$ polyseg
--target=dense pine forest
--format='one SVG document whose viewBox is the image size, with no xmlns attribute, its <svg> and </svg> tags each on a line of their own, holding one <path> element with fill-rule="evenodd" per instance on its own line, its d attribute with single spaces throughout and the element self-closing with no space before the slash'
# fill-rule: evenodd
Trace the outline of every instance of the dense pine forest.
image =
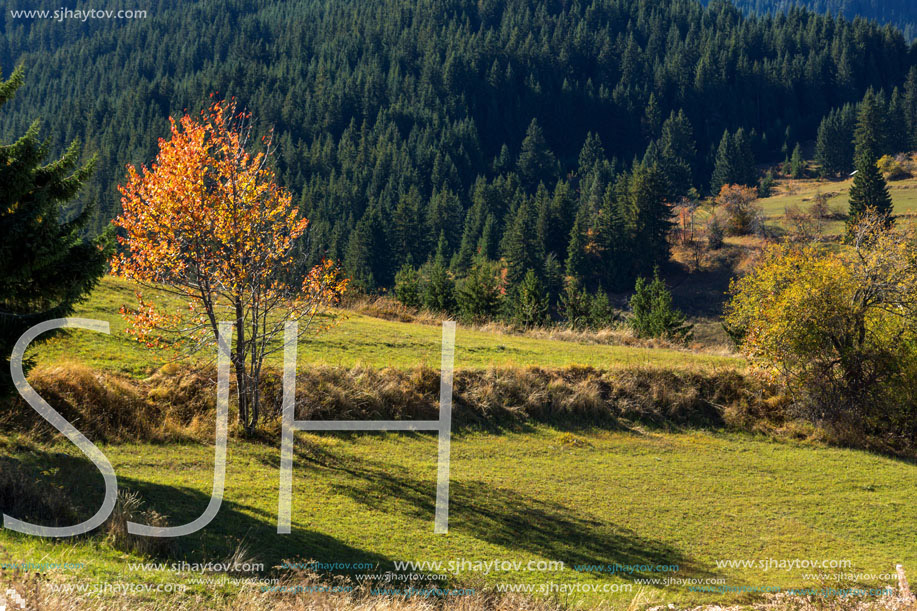
<svg viewBox="0 0 917 611">
<path fill-rule="evenodd" d="M 804 7 L 819 13 L 843 16 L 851 20 L 861 17 L 884 24 L 891 24 L 902 30 L 908 39 L 917 38 L 917 5 L 911 0 L 733 0 L 737 6 L 755 14 L 765 14 L 786 11 L 795 7 Z"/>
<path fill-rule="evenodd" d="M 16 139 L 38 116 L 53 151 L 77 140 L 87 157 L 98 155 L 97 168 L 83 196 L 99 205 L 90 230 L 99 232 L 120 209 L 116 185 L 124 180 L 125 164 L 149 163 L 168 130 L 168 117 L 201 110 L 211 96 L 234 97 L 253 113 L 260 131 L 274 130 L 277 174 L 312 223 L 300 256 L 306 267 L 326 256 L 343 262 L 355 286 L 371 291 L 394 287 L 398 275 L 403 301 L 421 300 L 446 310 L 455 307 L 454 279 L 461 279 L 477 314 L 486 315 L 494 297 L 492 261 L 503 260 L 496 273 L 500 282 L 551 298 L 559 308 L 564 277 L 590 290 L 627 288 L 667 259 L 673 204 L 734 183 L 756 185 L 759 163 L 784 159 L 800 142 L 815 140 L 824 116 L 845 120 L 844 106 L 859 103 L 870 88 L 896 96 L 900 117 L 917 115 L 905 108 L 904 87 L 917 53 L 899 30 L 862 20 L 849 21 L 798 9 L 776 15 L 752 16 L 725 2 L 705 6 L 694 0 L 423 0 L 419 1 L 237 0 L 223 3 L 153 0 L 146 19 L 67 21 L 12 19 L 7 11 L 0 16 L 0 65 L 6 75 L 20 63 L 26 67 L 26 83 L 0 114 L 0 142 Z M 910 102 L 917 108 L 917 79 Z"/>
</svg>

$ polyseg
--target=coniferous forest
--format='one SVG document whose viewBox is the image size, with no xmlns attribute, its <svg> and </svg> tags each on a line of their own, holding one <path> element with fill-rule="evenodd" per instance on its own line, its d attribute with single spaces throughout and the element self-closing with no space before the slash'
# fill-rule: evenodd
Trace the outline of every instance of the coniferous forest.
<svg viewBox="0 0 917 611">
<path fill-rule="evenodd" d="M 392 288 L 400 272 L 410 302 L 414 276 L 424 274 L 422 300 L 449 309 L 455 306 L 452 278 L 490 277 L 479 268 L 502 258 L 508 284 L 548 295 L 559 308 L 564 276 L 589 290 L 627 288 L 667 259 L 672 204 L 734 183 L 756 185 L 756 164 L 783 159 L 801 141 L 814 140 L 824 119 L 838 123 L 836 145 L 827 144 L 840 172 L 852 164 L 851 138 L 850 109 L 872 89 L 904 119 L 917 115 L 917 81 L 912 77 L 910 97 L 904 94 L 917 51 L 899 30 L 864 20 L 849 21 L 798 9 L 772 16 L 747 15 L 730 3 L 687 0 L 527 0 L 331 2 L 327 0 L 202 2 L 155 0 L 146 19 L 55 22 L 1 17 L 0 64 L 7 75 L 20 63 L 26 70 L 25 84 L 0 115 L 0 139 L 14 139 L 39 115 L 53 152 L 79 141 L 86 157 L 99 155 L 81 203 L 98 203 L 88 231 L 99 232 L 120 210 L 116 186 L 125 179 L 125 164 L 150 163 L 159 137 L 168 134 L 168 117 L 200 110 L 214 96 L 233 98 L 252 112 L 259 131 L 274 128 L 276 174 L 312 223 L 299 255 L 305 267 L 327 257 L 342 262 L 354 285 L 368 291 Z"/>
<path fill-rule="evenodd" d="M 842 16 L 852 20 L 858 17 L 876 21 L 882 24 L 890 24 L 902 30 L 908 39 L 913 39 L 917 34 L 917 5 L 910 0 L 735 0 L 736 6 L 755 14 L 765 14 L 786 11 L 796 7 L 804 7 L 819 13 Z"/>
</svg>

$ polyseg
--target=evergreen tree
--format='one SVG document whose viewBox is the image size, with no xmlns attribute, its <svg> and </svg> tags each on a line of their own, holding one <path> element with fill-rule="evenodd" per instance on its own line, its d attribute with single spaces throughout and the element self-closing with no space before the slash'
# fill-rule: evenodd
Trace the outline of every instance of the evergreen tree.
<svg viewBox="0 0 917 611">
<path fill-rule="evenodd" d="M 543 272 L 545 292 L 553 312 L 558 302 L 563 289 L 564 279 L 563 268 L 561 264 L 554 253 L 551 252 L 546 255 L 545 259 Z"/>
<path fill-rule="evenodd" d="M 39 139 L 39 122 L 35 121 L 22 137 L 12 144 L 0 146 L 0 356 L 0 396 L 12 390 L 9 361 L 13 346 L 25 331 L 37 323 L 70 315 L 76 303 L 87 296 L 105 270 L 109 239 L 105 235 L 94 242 L 82 238 L 81 233 L 93 212 L 88 206 L 69 220 L 63 221 L 64 205 L 76 196 L 91 174 L 95 159 L 82 166 L 78 165 L 80 153 L 77 143 L 73 142 L 59 160 L 43 165 L 48 155 L 48 142 Z M 7 81 L 0 81 L 0 107 L 9 101 L 23 81 L 23 70 L 19 67 Z M 46 341 L 50 335 L 44 334 L 35 341 Z"/>
<path fill-rule="evenodd" d="M 548 320 L 549 305 L 540 280 L 533 269 L 528 269 L 522 281 L 512 293 L 511 306 L 511 319 L 514 325 L 526 329 L 546 324 Z"/>
<path fill-rule="evenodd" d="M 590 131 L 587 135 L 578 157 L 578 175 L 584 176 L 593 170 L 596 165 L 606 159 L 605 152 L 600 139 L 598 135 Z"/>
<path fill-rule="evenodd" d="M 687 323 L 685 315 L 673 307 L 671 294 L 665 286 L 659 275 L 659 271 L 657 267 L 654 271 L 653 281 L 649 282 L 643 277 L 638 278 L 635 287 L 635 292 L 629 303 L 632 314 L 630 324 L 637 336 L 643 338 L 661 338 L 673 340 L 685 340 L 691 337 L 693 326 Z"/>
<path fill-rule="evenodd" d="M 656 166 L 647 167 L 637 166 L 630 181 L 629 194 L 632 208 L 636 211 L 634 245 L 633 251 L 634 255 L 635 271 L 639 272 L 652 266 L 662 264 L 669 259 L 669 244 L 668 237 L 673 225 L 671 203 L 666 200 L 668 188 L 664 175 Z"/>
<path fill-rule="evenodd" d="M 594 329 L 603 329 L 609 327 L 614 323 L 616 316 L 613 308 L 606 292 L 599 287 L 599 288 L 589 301 L 589 316 L 590 326 Z"/>
<path fill-rule="evenodd" d="M 572 330 L 580 330 L 587 327 L 590 322 L 590 298 L 585 288 L 575 281 L 568 281 L 565 285 L 563 294 L 561 295 L 559 309 L 561 317 Z"/>
<path fill-rule="evenodd" d="M 885 179 L 877 166 L 882 144 L 881 130 L 884 124 L 884 118 L 881 114 L 880 105 L 870 91 L 865 98 L 860 108 L 855 135 L 856 172 L 849 196 L 849 208 L 850 222 L 854 222 L 865 212 L 870 209 L 890 219 L 892 212 L 892 202 Z"/>
<path fill-rule="evenodd" d="M 790 161 L 790 176 L 795 179 L 801 179 L 804 175 L 805 163 L 802 155 L 801 146 L 797 143 L 793 151 Z"/>
<path fill-rule="evenodd" d="M 456 292 L 457 308 L 463 320 L 473 323 L 482 323 L 496 316 L 500 310 L 502 298 L 497 266 L 491 262 L 479 257 L 475 261 L 468 274 L 460 284 Z"/>
<path fill-rule="evenodd" d="M 642 125 L 645 138 L 651 141 L 659 137 L 662 123 L 662 115 L 661 110 L 655 95 L 651 93 L 647 103 L 642 121 Z"/>
<path fill-rule="evenodd" d="M 831 111 L 822 119 L 817 132 L 815 157 L 817 162 L 821 165 L 822 174 L 828 176 L 847 175 L 852 169 L 854 154 L 854 132 L 856 121 L 856 114 L 853 105 L 845 105 L 845 107 Z"/>
<path fill-rule="evenodd" d="M 450 257 L 459 247 L 462 236 L 459 232 L 463 224 L 463 208 L 458 196 L 447 187 L 434 192 L 427 210 L 427 228 L 430 236 L 438 236 L 442 235 L 446 238 L 447 248 L 445 255 Z M 415 241 L 419 236 L 415 235 Z"/>
<path fill-rule="evenodd" d="M 693 177 L 693 170 L 692 163 L 696 156 L 696 148 L 691 125 L 683 111 L 679 110 L 677 114 L 673 111 L 662 127 L 658 148 L 659 148 L 660 166 L 671 187 L 670 199 L 685 196 L 692 187 Z"/>
<path fill-rule="evenodd" d="M 587 229 L 585 209 L 582 206 L 576 216 L 570 235 L 567 251 L 567 258 L 565 262 L 565 272 L 568 277 L 574 280 L 575 285 L 582 283 L 586 276 L 585 237 L 585 233 Z"/>
<path fill-rule="evenodd" d="M 757 174 L 755 156 L 753 150 L 752 139 L 752 135 L 747 134 L 744 128 L 739 128 L 736 132 L 734 138 L 734 144 L 735 150 L 738 156 L 734 183 L 749 186 L 753 186 L 757 184 Z"/>
<path fill-rule="evenodd" d="M 350 236 L 345 257 L 345 265 L 350 274 L 351 282 L 356 288 L 368 292 L 373 291 L 380 287 L 390 286 L 389 268 L 390 260 L 384 226 L 381 214 L 377 208 L 373 207 L 365 213 Z"/>
<path fill-rule="evenodd" d="M 409 264 L 404 264 L 395 276 L 395 288 L 394 290 L 396 299 L 405 306 L 417 308 L 423 305 L 423 291 L 420 272 Z"/>
<path fill-rule="evenodd" d="M 738 152 L 735 147 L 735 141 L 728 131 L 725 131 L 716 152 L 715 163 L 711 181 L 711 193 L 716 194 L 720 191 L 721 187 L 726 184 L 734 183 L 737 175 L 736 165 L 736 161 L 738 157 Z"/>
<path fill-rule="evenodd" d="M 905 85 L 903 102 L 905 122 L 909 139 L 909 150 L 917 149 L 917 66 L 912 66 L 909 71 Z"/>
<path fill-rule="evenodd" d="M 899 153 L 909 151 L 911 143 L 907 125 L 905 96 L 895 87 L 889 102 L 886 121 L 888 133 L 887 140 L 887 153 Z"/>
<path fill-rule="evenodd" d="M 890 152 L 887 147 L 888 129 L 885 105 L 880 95 L 869 89 L 859 106 L 856 126 L 854 134 L 855 148 L 855 158 L 867 157 L 877 161 L 884 153 Z"/>
<path fill-rule="evenodd" d="M 436 255 L 429 267 L 424 295 L 424 304 L 429 310 L 440 312 L 451 312 L 455 305 L 455 289 L 454 282 L 449 274 L 446 263 L 445 251 L 447 247 L 445 236 L 440 234 Z"/>
<path fill-rule="evenodd" d="M 504 256 L 507 262 L 507 280 L 511 286 L 515 286 L 523 278 L 527 270 L 540 269 L 544 258 L 543 246 L 538 238 L 535 204 L 533 198 L 525 197 L 517 209 L 507 233 L 504 249 Z"/>
<path fill-rule="evenodd" d="M 555 156 L 548 146 L 537 120 L 533 118 L 527 130 L 526 135 L 523 141 L 517 165 L 519 175 L 526 189 L 530 192 L 534 192 L 539 183 L 553 184 L 557 177 L 557 162 Z"/>
<path fill-rule="evenodd" d="M 755 160 L 750 138 L 743 129 L 739 128 L 735 134 L 730 134 L 727 129 L 724 133 L 716 152 L 713 175 L 711 181 L 711 192 L 717 194 L 724 184 L 738 184 L 748 186 L 754 186 L 757 182 L 757 172 L 755 168 Z"/>
</svg>

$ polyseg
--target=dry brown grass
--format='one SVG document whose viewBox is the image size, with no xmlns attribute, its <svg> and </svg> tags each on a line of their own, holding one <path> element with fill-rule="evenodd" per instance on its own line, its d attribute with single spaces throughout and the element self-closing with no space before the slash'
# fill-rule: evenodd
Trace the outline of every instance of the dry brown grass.
<svg viewBox="0 0 917 611">
<path fill-rule="evenodd" d="M 353 586 L 348 582 L 339 579 L 331 581 L 314 574 L 299 573 L 282 579 L 281 585 L 292 587 L 315 588 L 340 586 L 353 587 L 350 591 L 337 592 L 319 591 L 280 592 L 262 591 L 257 587 L 246 587 L 230 598 L 217 599 L 189 593 L 159 594 L 156 599 L 150 600 L 149 595 L 97 595 L 93 593 L 58 593 L 46 575 L 0 570 L 0 598 L 9 587 L 25 600 L 27 610 L 58 611 L 97 610 L 113 611 L 162 610 L 187 611 L 201 609 L 236 611 L 433 611 L 444 609 L 459 611 L 563 611 L 565 607 L 551 600 L 474 590 L 474 594 L 445 597 L 413 597 L 372 594 L 368 585 Z M 0 559 L 4 553 L 0 547 Z"/>
<path fill-rule="evenodd" d="M 361 585 L 348 592 L 263 592 L 258 588 L 248 587 L 227 598 L 217 599 L 189 593 L 161 594 L 152 599 L 147 595 L 98 595 L 91 593 L 61 593 L 55 591 L 47 575 L 14 571 L 0 571 L 0 597 L 10 588 L 25 600 L 26 609 L 48 611 L 134 611 L 169 609 L 179 611 L 206 609 L 238 611 L 438 611 L 446 609 L 454 611 L 564 611 L 571 608 L 553 600 L 476 589 L 474 594 L 446 597 L 409 597 L 372 594 L 369 586 Z M 601 603 L 594 606 L 577 605 L 575 609 L 596 611 L 645 609 L 652 611 L 914 611 L 917 607 L 913 601 L 899 596 L 865 598 L 857 597 L 803 597 L 784 594 L 768 595 L 765 600 L 746 604 L 685 606 L 666 605 L 653 607 L 639 592 L 628 605 L 611 606 Z M 282 580 L 281 584 L 290 587 L 346 586 L 350 583 L 340 579 L 331 581 L 314 574 L 297 573 Z M 0 546 L 0 559 L 5 554 Z"/>
<path fill-rule="evenodd" d="M 456 371 L 454 381 L 454 419 L 457 426 L 513 426 L 530 421 L 545 422 L 565 426 L 602 424 L 607 426 L 631 420 L 660 425 L 724 426 L 724 407 L 740 402 L 754 402 L 762 390 L 740 372 L 729 369 L 716 372 L 637 367 L 602 370 L 589 367 L 549 369 L 531 367 Z M 296 417 L 302 419 L 436 419 L 438 410 L 439 376 L 437 371 L 427 368 L 409 370 L 357 368 L 348 369 L 323 366 L 301 371 L 297 377 Z M 281 389 L 279 379 L 273 377 L 264 394 L 275 414 L 279 411 Z"/>
<path fill-rule="evenodd" d="M 889 454 L 909 454 L 913 449 L 892 439 L 864 439 L 858 431 L 825 430 L 792 418 L 788 398 L 749 375 L 735 368 L 705 369 L 632 366 L 607 369 L 587 367 L 552 368 L 526 367 L 455 371 L 453 417 L 456 428 L 469 427 L 490 429 L 517 428 L 533 421 L 563 427 L 594 426 L 629 428 L 636 423 L 660 427 L 726 428 L 759 433 L 775 437 L 874 450 Z M 29 377 L 32 384 L 47 401 L 90 438 L 110 442 L 194 440 L 211 443 L 214 435 L 216 382 L 214 369 L 167 365 L 146 380 L 136 381 L 109 373 L 95 373 L 79 363 L 59 363 L 51 367 L 36 368 Z M 371 419 L 426 420 L 438 417 L 439 371 L 424 367 L 405 369 L 315 365 L 297 372 L 296 415 L 298 419 L 366 420 Z M 20 433 L 28 440 L 48 440 L 56 432 L 19 398 L 11 400 L 0 422 L 0 430 Z M 268 370 L 262 378 L 263 414 L 262 435 L 274 440 L 280 434 L 281 371 Z"/>
</svg>

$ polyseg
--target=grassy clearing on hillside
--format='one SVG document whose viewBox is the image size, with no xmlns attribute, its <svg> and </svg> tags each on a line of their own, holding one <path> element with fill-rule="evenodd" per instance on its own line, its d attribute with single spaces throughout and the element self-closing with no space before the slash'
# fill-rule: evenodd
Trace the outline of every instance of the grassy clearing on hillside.
<svg viewBox="0 0 917 611">
<path fill-rule="evenodd" d="M 773 441 L 743 435 L 709 432 L 658 433 L 587 430 L 571 433 L 540 425 L 521 432 L 496 435 L 482 432 L 456 435 L 452 444 L 450 534 L 433 535 L 436 439 L 425 434 L 299 434 L 295 459 L 292 535 L 276 535 L 279 447 L 234 439 L 229 447 L 226 496 L 217 519 L 200 533 L 176 540 L 172 559 L 193 562 L 223 561 L 241 546 L 248 549 L 248 560 L 272 567 L 283 561 L 370 562 L 381 572 L 393 569 L 393 561 L 563 560 L 564 570 L 494 572 L 487 575 L 466 571 L 450 576 L 450 583 L 475 585 L 564 583 L 633 585 L 629 593 L 572 596 L 565 603 L 609 601 L 614 609 L 627 605 L 641 589 L 646 603 L 723 602 L 749 598 L 745 595 L 691 592 L 686 585 L 638 585 L 634 578 L 668 577 L 715 580 L 729 586 L 895 585 L 877 578 L 852 577 L 841 582 L 821 582 L 804 569 L 717 568 L 717 561 L 773 559 L 850 559 L 849 573 L 888 574 L 896 563 L 917 567 L 913 536 L 917 510 L 912 498 L 917 481 L 916 465 L 856 451 Z M 210 495 L 213 454 L 211 446 L 193 443 L 164 445 L 133 444 L 101 446 L 115 467 L 122 489 L 140 492 L 147 506 L 167 516 L 172 524 L 186 523 L 200 514 Z M 47 572 L 48 580 L 90 583 L 132 581 L 146 583 L 183 582 L 211 605 L 234 591 L 232 586 L 194 585 L 191 580 L 201 575 L 144 569 L 131 572 L 127 563 L 141 561 L 135 554 L 118 551 L 97 538 L 58 542 L 0 532 L 7 562 L 84 562 L 83 568 Z M 101 496 L 101 477 L 70 444 L 37 445 L 4 435 L 0 445 L 15 467 L 60 488 L 81 512 L 93 511 Z M 678 565 L 678 572 L 613 574 L 578 565 Z"/>
<path fill-rule="evenodd" d="M 794 206 L 804 211 L 808 211 L 815 201 L 815 196 L 820 193 L 829 196 L 828 205 L 830 209 L 845 216 L 849 207 L 849 191 L 854 179 L 848 178 L 844 180 L 818 180 L 812 179 L 790 180 L 779 180 L 775 194 L 760 201 L 767 224 L 786 229 L 785 212 Z M 917 216 L 917 178 L 887 182 L 893 203 L 895 215 L 906 218 Z M 824 231 L 825 236 L 839 236 L 844 232 L 845 224 L 843 220 L 830 220 L 825 222 Z"/>
<path fill-rule="evenodd" d="M 706 366 L 738 364 L 740 359 L 709 354 L 698 354 L 686 351 L 589 344 L 493 333 L 460 327 L 457 333 L 455 364 L 457 368 L 480 368 L 494 366 L 528 366 L 557 367 L 580 365 L 606 368 L 614 366 L 650 364 L 675 367 L 687 364 Z M 389 321 L 341 311 L 342 316 L 337 325 L 325 333 L 302 339 L 299 349 L 299 365 L 318 363 L 337 366 L 412 367 L 424 365 L 439 368 L 441 331 L 437 326 Z M 79 330 L 68 331 L 31 351 L 40 364 L 63 360 L 80 360 L 92 367 L 139 377 L 150 375 L 170 358 L 170 354 L 145 347 L 123 332 L 126 324 L 118 312 L 122 305 L 135 306 L 135 285 L 113 277 L 105 277 L 88 300 L 78 306 L 74 316 L 108 321 L 111 326 L 111 335 Z M 268 365 L 281 366 L 282 354 L 274 354 L 268 361 Z M 201 360 L 212 361 L 214 354 L 199 354 Z"/>
</svg>

